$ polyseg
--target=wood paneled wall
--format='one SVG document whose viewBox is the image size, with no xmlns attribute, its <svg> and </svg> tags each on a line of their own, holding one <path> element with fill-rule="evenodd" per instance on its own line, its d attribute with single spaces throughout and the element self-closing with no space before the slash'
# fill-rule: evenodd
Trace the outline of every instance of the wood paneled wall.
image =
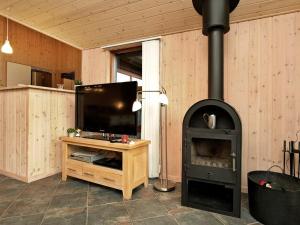
<svg viewBox="0 0 300 225">
<path fill-rule="evenodd" d="M 106 83 L 110 82 L 111 71 L 112 65 L 111 66 L 112 57 L 110 52 L 106 51 L 101 48 L 96 48 L 94 49 L 84 50 L 82 53 L 82 78 L 83 84 L 93 84 Z"/>
<path fill-rule="evenodd" d="M 225 36 L 225 101 L 234 106 L 241 117 L 243 128 L 242 163 L 242 186 L 245 191 L 247 184 L 247 171 L 261 169 L 265 170 L 274 164 L 282 165 L 282 140 L 296 140 L 296 131 L 300 129 L 300 43 L 300 13 L 289 14 L 232 24 L 230 32 Z M 166 89 L 169 98 L 168 115 L 168 134 L 167 138 L 169 159 L 168 163 L 169 177 L 175 180 L 181 180 L 181 166 L 182 122 L 185 113 L 191 105 L 200 100 L 207 98 L 207 38 L 199 31 L 192 31 L 162 37 L 162 84 Z"/>
<path fill-rule="evenodd" d="M 295 132 L 300 129 L 300 92 L 298 91 L 300 84 L 300 12 L 232 24 L 230 32 L 225 37 L 225 100 L 236 108 L 242 120 L 243 127 L 242 178 L 242 184 L 245 191 L 247 184 L 247 171 L 259 169 L 267 169 L 274 164 L 282 165 L 282 143 L 283 139 L 296 140 Z M 200 30 L 162 36 L 161 47 L 161 83 L 166 88 L 170 103 L 168 107 L 168 134 L 167 138 L 169 159 L 168 166 L 169 178 L 180 181 L 181 177 L 182 120 L 184 115 L 190 106 L 200 100 L 207 98 L 207 37 L 203 36 Z M 104 82 L 109 81 L 108 70 L 103 69 L 112 65 L 105 60 L 105 53 L 102 49 L 83 50 L 83 80 L 87 82 Z M 93 69 L 96 63 L 99 69 Z"/>
<path fill-rule="evenodd" d="M 77 80 L 81 78 L 81 50 L 70 46 L 47 36 L 24 26 L 9 20 L 9 39 L 14 51 L 13 55 L 7 55 L 0 52 L 0 86 L 6 86 L 6 62 L 8 61 L 45 69 L 56 75 L 55 83 L 61 83 L 60 73 L 75 71 Z M 3 44 L 6 37 L 6 19 L 0 15 L 0 43 Z"/>
</svg>

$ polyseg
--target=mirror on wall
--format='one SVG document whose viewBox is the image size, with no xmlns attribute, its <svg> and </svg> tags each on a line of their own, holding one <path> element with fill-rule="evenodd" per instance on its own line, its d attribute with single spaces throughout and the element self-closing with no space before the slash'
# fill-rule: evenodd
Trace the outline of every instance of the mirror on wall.
<svg viewBox="0 0 300 225">
<path fill-rule="evenodd" d="M 20 84 L 27 85 L 33 85 L 47 87 L 55 87 L 59 86 L 65 89 L 74 89 L 74 84 L 75 74 L 74 72 L 62 73 L 58 73 L 58 75 L 46 69 L 20 64 L 12 62 L 7 62 L 7 87 L 11 87 L 16 86 Z"/>
<path fill-rule="evenodd" d="M 45 69 L 35 68 L 31 66 L 25 65 L 20 64 L 11 62 L 7 62 L 7 87 L 17 86 L 19 84 L 29 85 L 33 85 L 47 87 L 52 87 L 52 77 L 53 79 L 52 73 L 48 71 Z"/>
<path fill-rule="evenodd" d="M 7 87 L 16 86 L 19 84 L 23 84 L 30 85 L 31 83 L 31 67 L 26 65 L 19 64 L 10 62 L 7 62 Z"/>
</svg>

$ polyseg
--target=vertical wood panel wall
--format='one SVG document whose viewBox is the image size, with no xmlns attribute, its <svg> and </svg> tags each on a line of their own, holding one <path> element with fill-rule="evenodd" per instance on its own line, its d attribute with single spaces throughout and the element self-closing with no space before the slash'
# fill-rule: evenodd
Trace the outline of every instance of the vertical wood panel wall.
<svg viewBox="0 0 300 225">
<path fill-rule="evenodd" d="M 96 48 L 94 49 L 84 50 L 82 53 L 82 78 L 83 84 L 93 84 L 106 83 L 110 82 L 111 70 L 111 55 L 109 51 L 106 51 L 101 48 Z"/>
<path fill-rule="evenodd" d="M 242 172 L 242 185 L 245 190 L 247 184 L 247 172 L 252 170 L 267 169 L 274 164 L 282 165 L 282 143 L 284 139 L 295 140 L 296 131 L 300 129 L 300 43 L 300 13 L 293 13 L 289 14 L 233 24 L 230 31 L 225 38 L 225 100 L 236 108 L 241 118 L 243 127 Z M 181 180 L 181 160 L 182 122 L 184 114 L 190 106 L 199 100 L 207 98 L 207 37 L 204 37 L 200 31 L 193 31 L 166 36 L 162 37 L 162 82 L 167 91 L 170 102 L 168 108 L 168 152 L 169 156 L 168 167 L 170 179 Z"/>
<path fill-rule="evenodd" d="M 241 117 L 243 125 L 242 183 L 244 189 L 247 185 L 247 171 L 259 169 L 268 169 L 271 165 L 276 163 L 282 165 L 282 143 L 283 139 L 294 140 L 296 131 L 300 129 L 300 93 L 297 88 L 300 84 L 300 13 L 289 14 L 232 24 L 230 32 L 225 36 L 225 100 L 236 108 Z M 193 31 L 164 36 L 162 38 L 162 45 L 161 76 L 162 85 L 166 88 L 170 103 L 168 107 L 168 138 L 167 136 L 169 158 L 168 167 L 170 179 L 181 180 L 181 156 L 182 122 L 184 114 L 190 106 L 199 100 L 207 98 L 207 38 L 202 35 L 201 30 Z M 104 69 L 111 65 L 105 59 L 103 49 L 83 50 L 83 79 L 102 82 L 107 81 L 109 76 Z M 100 63 L 94 78 L 89 77 L 91 73 L 85 71 L 93 70 L 95 63 Z M 92 55 L 98 55 L 98 60 Z"/>
<path fill-rule="evenodd" d="M 55 83 L 59 83 L 62 82 L 59 76 L 61 72 L 68 72 L 75 71 L 77 80 L 81 78 L 81 50 L 68 45 L 31 29 L 9 20 L 9 39 L 14 51 L 15 52 L 11 55 L 4 54 L 0 52 L 0 86 L 6 86 L 6 63 L 7 61 L 36 67 L 45 69 L 55 74 Z M 3 44 L 6 37 L 6 18 L 0 16 L 0 44 Z"/>
</svg>

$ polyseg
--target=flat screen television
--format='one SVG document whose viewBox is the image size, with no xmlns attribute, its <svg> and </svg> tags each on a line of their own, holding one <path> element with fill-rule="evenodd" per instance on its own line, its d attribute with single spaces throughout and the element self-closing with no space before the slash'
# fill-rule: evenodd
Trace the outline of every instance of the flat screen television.
<svg viewBox="0 0 300 225">
<path fill-rule="evenodd" d="M 132 111 L 132 103 L 136 100 L 137 86 L 137 82 L 123 82 L 119 83 L 112 83 L 92 85 L 76 86 L 76 127 L 84 131 L 93 132 L 99 132 L 112 134 L 116 134 L 137 135 L 137 113 Z"/>
</svg>

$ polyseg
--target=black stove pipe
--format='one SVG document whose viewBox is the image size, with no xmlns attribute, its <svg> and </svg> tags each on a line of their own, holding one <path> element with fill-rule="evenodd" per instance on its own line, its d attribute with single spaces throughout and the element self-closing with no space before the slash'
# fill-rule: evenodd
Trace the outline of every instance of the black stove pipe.
<svg viewBox="0 0 300 225">
<path fill-rule="evenodd" d="M 204 35 L 208 36 L 208 75 L 209 79 L 208 90 L 208 98 L 213 99 L 224 100 L 224 34 L 228 32 L 230 28 L 229 25 L 229 15 L 237 6 L 240 0 L 193 0 L 193 5 L 197 12 L 203 16 L 203 27 L 202 31 Z"/>
<path fill-rule="evenodd" d="M 208 95 L 210 99 L 215 99 L 224 100 L 223 94 L 224 92 L 223 82 L 224 78 L 223 73 L 224 75 L 224 40 L 223 29 L 219 28 L 216 28 L 211 31 L 208 36 L 208 63 L 209 61 L 208 68 Z"/>
</svg>

